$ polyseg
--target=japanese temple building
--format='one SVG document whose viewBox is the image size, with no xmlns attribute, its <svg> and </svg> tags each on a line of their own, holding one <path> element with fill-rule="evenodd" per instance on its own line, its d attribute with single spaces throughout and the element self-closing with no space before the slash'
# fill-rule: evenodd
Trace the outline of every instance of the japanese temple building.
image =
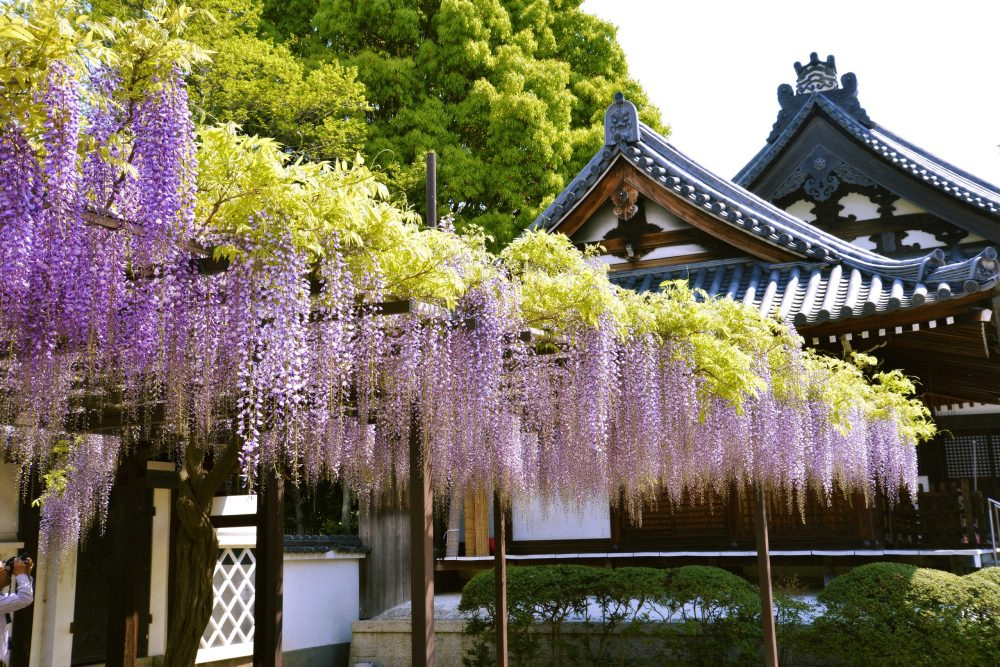
<svg viewBox="0 0 1000 667">
<path fill-rule="evenodd" d="M 918 449 L 921 490 L 916 505 L 880 500 L 867 507 L 861 496 L 835 497 L 832 504 L 810 497 L 803 518 L 777 501 L 769 508 L 772 556 L 811 557 L 893 558 L 923 562 L 937 554 L 947 558 L 933 562 L 960 569 L 982 565 L 989 535 L 983 498 L 1000 498 L 1000 371 L 997 315 L 1000 272 L 1000 189 L 940 160 L 875 123 L 860 104 L 855 74 L 838 77 L 833 56 L 821 61 L 814 52 L 805 64 L 796 63 L 797 84 L 778 87 L 779 114 L 764 146 L 732 180 L 710 172 L 639 120 L 635 106 L 618 94 L 605 114 L 605 145 L 537 219 L 533 228 L 565 234 L 577 245 L 601 244 L 612 282 L 640 292 L 656 291 L 664 281 L 682 279 L 709 298 L 731 298 L 793 324 L 809 346 L 835 356 L 857 350 L 877 357 L 885 369 L 900 369 L 919 380 L 919 395 L 934 411 L 943 435 Z M 599 498 L 582 519 L 514 506 L 509 552 L 511 558 L 639 558 L 651 564 L 710 556 L 720 565 L 743 553 L 748 560 L 754 547 L 752 503 L 733 492 L 729 498 L 664 500 L 646 509 L 640 526 Z M 486 528 L 466 504 L 466 558 L 487 554 L 471 535 Z"/>
</svg>

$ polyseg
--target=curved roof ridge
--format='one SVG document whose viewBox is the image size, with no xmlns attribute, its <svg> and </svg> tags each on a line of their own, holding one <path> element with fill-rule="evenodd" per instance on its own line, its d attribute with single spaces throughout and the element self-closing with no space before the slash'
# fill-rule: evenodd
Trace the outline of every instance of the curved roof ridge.
<svg viewBox="0 0 1000 667">
<path fill-rule="evenodd" d="M 606 114 L 605 144 L 584 168 L 531 225 L 533 229 L 554 230 L 597 184 L 619 158 L 625 160 L 659 186 L 688 201 L 723 223 L 815 263 L 840 263 L 868 274 L 918 283 L 933 275 L 937 281 L 964 281 L 974 274 L 976 279 L 996 278 L 1000 270 L 996 261 L 996 252 L 990 248 L 971 260 L 948 265 L 940 248 L 914 258 L 895 259 L 855 246 L 788 213 L 737 184 L 710 171 L 675 147 L 663 136 L 638 120 L 634 106 L 619 93 Z M 824 106 L 835 117 L 840 115 L 823 93 L 813 93 L 808 103 L 803 104 L 792 124 L 802 121 L 798 117 L 818 105 Z M 856 132 L 869 130 L 854 114 L 844 112 L 843 122 L 852 126 Z"/>
<path fill-rule="evenodd" d="M 974 175 L 919 147 L 871 120 L 858 101 L 856 76 L 849 72 L 842 77 L 843 87 L 837 87 L 832 56 L 826 64 L 815 59 L 815 64 L 829 70 L 823 89 L 794 90 L 787 83 L 778 87 L 779 112 L 766 143 L 732 179 L 744 188 L 754 183 L 801 130 L 805 120 L 819 107 L 836 124 L 887 164 L 970 206 L 977 208 L 995 217 L 1000 217 L 1000 187 Z"/>
<path fill-rule="evenodd" d="M 781 232 L 790 233 L 792 242 L 798 239 L 836 252 L 833 257 L 812 255 L 818 259 L 842 259 L 852 266 L 903 278 L 920 279 L 930 267 L 943 263 L 943 256 L 933 251 L 922 257 L 898 260 L 855 246 L 809 224 L 764 200 L 734 183 L 716 175 L 685 155 L 648 126 L 640 123 L 640 133 L 639 146 L 647 143 L 653 151 L 653 158 L 660 157 L 667 171 L 672 167 L 681 173 L 681 177 L 694 182 L 696 190 L 700 188 L 702 194 L 728 201 L 728 206 L 743 209 L 745 213 L 759 216 L 776 227 L 774 234 L 768 236 L 780 237 Z M 800 254 L 809 254 L 799 248 Z M 712 211 L 719 218 L 718 211 Z M 745 225 L 735 225 L 746 229 Z"/>
</svg>

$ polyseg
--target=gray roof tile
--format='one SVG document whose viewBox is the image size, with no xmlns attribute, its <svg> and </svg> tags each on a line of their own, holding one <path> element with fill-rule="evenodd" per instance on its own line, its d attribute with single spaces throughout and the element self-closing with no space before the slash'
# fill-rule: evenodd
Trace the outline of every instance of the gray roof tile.
<svg viewBox="0 0 1000 667">
<path fill-rule="evenodd" d="M 712 296 L 729 296 L 801 325 L 840 320 L 899 309 L 905 309 L 993 289 L 1000 277 L 1000 263 L 992 247 L 973 257 L 949 264 L 940 248 L 915 258 L 893 259 L 848 243 L 789 214 L 734 183 L 710 172 L 673 147 L 666 139 L 639 121 L 634 106 L 619 93 L 605 115 L 605 144 L 584 169 L 535 221 L 532 228 L 557 231 L 561 222 L 620 158 L 628 162 L 661 186 L 727 224 L 798 255 L 802 261 L 777 265 L 745 258 L 671 267 L 612 273 L 611 279 L 622 287 L 639 291 L 657 290 L 664 280 L 683 279 Z M 850 121 L 858 133 L 870 132 L 873 143 L 883 141 L 888 135 L 878 128 L 867 129 L 864 109 L 838 108 L 822 93 L 811 93 L 777 134 L 775 146 L 813 105 L 822 105 Z M 986 202 L 987 185 L 968 176 L 966 191 L 975 186 L 981 201 Z M 926 155 L 906 143 L 906 152 L 898 151 L 888 159 L 911 160 L 910 155 Z M 949 167 L 949 183 L 953 183 L 959 171 Z"/>
<path fill-rule="evenodd" d="M 331 551 L 343 553 L 352 553 L 365 554 L 370 552 L 370 547 L 364 545 L 358 536 L 352 535 L 284 535 L 284 552 L 289 553 L 325 553 Z"/>
</svg>

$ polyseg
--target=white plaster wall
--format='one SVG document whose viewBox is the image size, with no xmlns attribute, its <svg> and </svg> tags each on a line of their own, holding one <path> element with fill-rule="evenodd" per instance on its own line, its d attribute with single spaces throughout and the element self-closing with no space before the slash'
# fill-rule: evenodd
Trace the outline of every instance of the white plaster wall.
<svg viewBox="0 0 1000 667">
<path fill-rule="evenodd" d="M 568 505 L 558 501 L 545 502 L 537 498 L 525 501 L 514 501 L 512 513 L 512 539 L 519 541 L 572 539 L 610 539 L 610 517 L 609 502 L 607 496 L 599 496 L 578 504 Z"/>
<path fill-rule="evenodd" d="M 644 199 L 644 208 L 647 222 L 659 227 L 665 231 L 668 231 L 691 228 L 691 225 L 659 205 L 648 199 Z"/>
<path fill-rule="evenodd" d="M 153 656 L 165 654 L 168 602 L 168 580 L 169 568 L 171 493 L 169 489 L 154 489 L 153 500 L 155 512 L 152 523 L 151 575 L 150 584 L 150 614 L 152 619 L 149 628 L 149 655 Z"/>
<path fill-rule="evenodd" d="M 618 225 L 618 219 L 614 214 L 613 206 L 610 204 L 605 204 L 594 213 L 573 235 L 574 242 L 579 243 L 586 243 L 597 242 Z"/>
<path fill-rule="evenodd" d="M 915 230 L 907 230 L 906 235 L 902 242 L 907 245 L 919 245 L 919 249 L 928 249 L 938 247 L 943 247 L 945 244 L 935 238 L 933 235 L 926 232 Z"/>
<path fill-rule="evenodd" d="M 665 246 L 656 248 L 641 256 L 641 260 L 648 260 L 675 257 L 685 255 L 698 254 L 710 251 L 706 248 L 698 244 L 681 244 L 683 245 Z"/>
<path fill-rule="evenodd" d="M 812 213 L 813 203 L 807 200 L 799 200 L 785 208 L 786 212 L 806 222 L 811 222 L 815 220 L 815 215 Z"/>
<path fill-rule="evenodd" d="M 852 215 L 858 220 L 867 220 L 879 218 L 878 207 L 870 198 L 859 193 L 850 193 L 840 199 L 839 203 L 843 208 L 840 213 L 841 216 L 846 217 Z"/>
<path fill-rule="evenodd" d="M 894 215 L 902 215 L 922 213 L 926 210 L 909 201 L 910 200 L 900 199 L 893 203 L 895 211 Z"/>
<path fill-rule="evenodd" d="M 74 616 L 77 555 L 75 550 L 71 550 L 59 560 L 39 564 L 41 576 L 35 580 L 32 642 L 29 666 L 34 667 L 48 667 L 71 664 L 72 646 L 72 634 L 69 629 Z"/>
<path fill-rule="evenodd" d="M 360 602 L 359 593 L 359 565 L 360 555 L 328 553 L 322 554 L 286 554 L 284 561 L 284 597 L 283 650 L 287 652 L 305 648 L 351 642 L 351 623 L 359 619 Z"/>
<path fill-rule="evenodd" d="M 19 465 L 5 463 L 0 465 L 0 507 L 5 508 L 0 514 L 0 541 L 13 541 L 17 539 L 18 523 L 18 510 L 19 504 L 18 491 L 19 487 L 18 480 Z M 3 556 L 5 558 L 16 554 L 11 553 Z"/>
</svg>

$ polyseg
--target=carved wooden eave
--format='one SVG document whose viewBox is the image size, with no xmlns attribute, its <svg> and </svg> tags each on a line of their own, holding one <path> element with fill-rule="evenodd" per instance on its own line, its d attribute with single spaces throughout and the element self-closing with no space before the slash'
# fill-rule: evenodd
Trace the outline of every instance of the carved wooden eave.
<svg viewBox="0 0 1000 667">
<path fill-rule="evenodd" d="M 720 221 L 695 203 L 653 181 L 649 175 L 641 172 L 620 155 L 566 216 L 549 229 L 553 232 L 563 233 L 572 239 L 575 233 L 600 208 L 609 202 L 615 206 L 616 194 L 626 188 L 632 188 L 642 197 L 654 202 L 686 222 L 694 229 L 733 248 L 737 251 L 764 261 L 783 262 L 801 259 L 803 255 Z M 651 247 L 692 240 L 696 235 L 689 231 L 683 230 L 675 232 L 662 232 L 639 238 L 639 250 Z M 641 261 L 612 269 L 632 269 L 665 264 Z M 611 251 L 624 243 L 612 240 L 602 244 Z"/>
</svg>

